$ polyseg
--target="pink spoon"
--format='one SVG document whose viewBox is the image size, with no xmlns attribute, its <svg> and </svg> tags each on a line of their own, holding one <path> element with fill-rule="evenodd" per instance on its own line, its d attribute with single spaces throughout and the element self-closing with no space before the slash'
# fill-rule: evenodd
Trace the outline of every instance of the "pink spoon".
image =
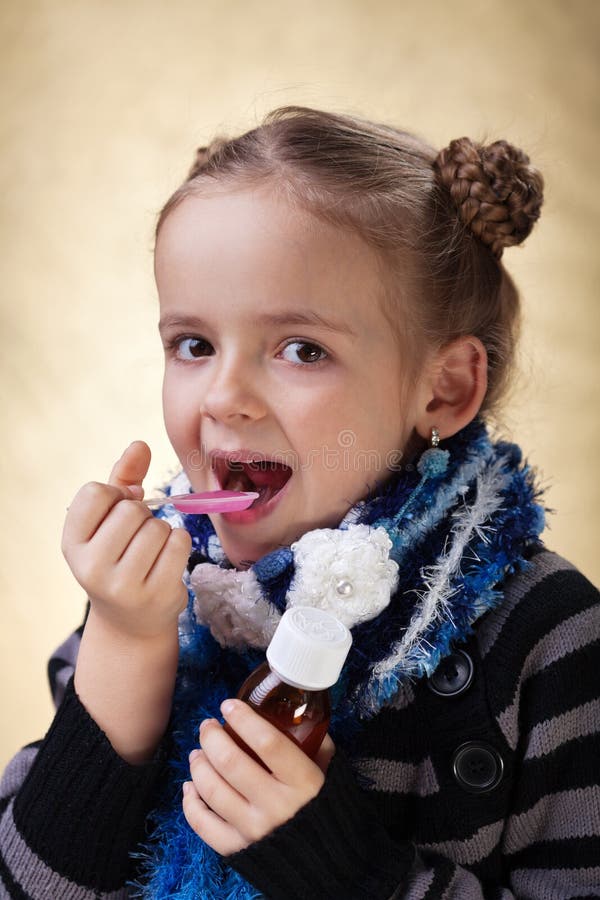
<svg viewBox="0 0 600 900">
<path fill-rule="evenodd" d="M 150 508 L 157 508 L 164 505 L 171 504 L 182 513 L 195 514 L 201 514 L 238 511 L 248 508 L 259 496 L 259 492 L 246 491 L 216 490 L 197 493 L 192 493 L 156 498 L 149 498 L 141 501 Z"/>
</svg>

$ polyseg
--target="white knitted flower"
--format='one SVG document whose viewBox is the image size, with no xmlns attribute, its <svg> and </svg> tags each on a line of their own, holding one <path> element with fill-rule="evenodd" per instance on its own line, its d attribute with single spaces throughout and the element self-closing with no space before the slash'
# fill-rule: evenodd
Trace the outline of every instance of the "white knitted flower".
<svg viewBox="0 0 600 900">
<path fill-rule="evenodd" d="M 388 605 L 398 582 L 398 565 L 388 557 L 392 543 L 384 528 L 351 523 L 346 530 L 320 529 L 308 532 L 291 545 L 295 564 L 295 575 L 287 596 L 288 606 L 306 605 L 328 610 L 349 628 L 375 617 Z"/>
<path fill-rule="evenodd" d="M 241 647 L 248 645 L 263 649 L 267 647 L 281 616 L 262 595 L 260 586 L 252 570 L 223 569 L 212 563 L 204 562 L 195 566 L 190 576 L 190 584 L 195 596 L 193 607 L 196 618 L 200 624 L 209 626 L 212 634 L 222 646 Z"/>
</svg>

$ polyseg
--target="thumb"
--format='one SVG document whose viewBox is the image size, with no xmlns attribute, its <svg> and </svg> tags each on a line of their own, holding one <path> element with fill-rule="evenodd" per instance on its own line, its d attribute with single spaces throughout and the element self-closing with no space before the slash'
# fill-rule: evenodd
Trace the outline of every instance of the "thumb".
<svg viewBox="0 0 600 900">
<path fill-rule="evenodd" d="M 144 495 L 142 484 L 144 478 L 147 474 L 151 458 L 151 452 L 149 447 L 144 441 L 136 440 L 128 447 L 113 467 L 108 482 L 109 484 L 127 490 L 136 499 L 142 499 Z"/>
</svg>

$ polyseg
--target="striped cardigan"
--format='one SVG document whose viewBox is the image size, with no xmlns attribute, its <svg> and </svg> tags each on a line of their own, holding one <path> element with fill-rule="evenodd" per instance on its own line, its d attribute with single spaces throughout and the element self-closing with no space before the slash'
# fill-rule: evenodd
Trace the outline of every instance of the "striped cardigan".
<svg viewBox="0 0 600 900">
<path fill-rule="evenodd" d="M 402 689 L 385 709 L 359 731 L 351 760 L 337 752 L 320 794 L 283 826 L 227 861 L 270 900 L 432 900 L 436 898 L 600 898 L 600 596 L 590 582 L 568 562 L 548 550 L 540 551 L 529 570 L 506 580 L 504 602 L 479 620 L 472 635 L 431 676 Z M 122 900 L 135 894 L 126 882 L 136 876 L 135 858 L 129 855 L 144 835 L 144 818 L 152 808 L 168 750 L 167 742 L 151 764 L 131 767 L 118 756 L 78 700 L 71 681 L 81 629 L 56 652 L 48 668 L 58 712 L 45 739 L 22 749 L 7 767 L 0 788 L 0 897 L 63 900 Z"/>
</svg>

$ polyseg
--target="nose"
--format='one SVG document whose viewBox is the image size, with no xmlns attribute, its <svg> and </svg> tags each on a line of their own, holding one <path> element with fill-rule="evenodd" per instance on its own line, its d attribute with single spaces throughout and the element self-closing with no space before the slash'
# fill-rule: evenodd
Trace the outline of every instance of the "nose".
<svg viewBox="0 0 600 900">
<path fill-rule="evenodd" d="M 202 412 L 207 416 L 218 421 L 229 421 L 236 418 L 247 419 L 260 419 L 266 414 L 267 405 L 261 387 L 258 373 L 252 373 L 250 362 L 239 359 L 231 359 L 213 363 L 211 376 L 202 400 Z"/>
</svg>

